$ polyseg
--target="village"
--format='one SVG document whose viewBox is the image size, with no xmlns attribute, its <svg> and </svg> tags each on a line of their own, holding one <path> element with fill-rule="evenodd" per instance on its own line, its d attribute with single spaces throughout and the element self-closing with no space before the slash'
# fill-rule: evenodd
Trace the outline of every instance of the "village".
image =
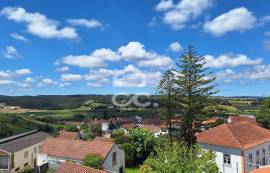
<svg viewBox="0 0 270 173">
<path fill-rule="evenodd" d="M 102 130 L 102 134 L 96 137 L 91 141 L 84 139 L 84 131 L 80 129 L 83 124 L 80 122 L 68 122 L 68 124 L 73 124 L 78 128 L 78 132 L 59 131 L 56 136 L 41 131 L 35 130 L 9 137 L 0 140 L 0 149 L 1 153 L 0 158 L 0 170 L 4 173 L 14 173 L 29 169 L 33 169 L 37 172 L 41 173 L 50 170 L 59 173 L 125 173 L 125 153 L 111 135 L 116 131 L 122 130 L 126 136 L 129 132 L 136 128 L 142 128 L 152 133 L 155 138 L 159 138 L 168 135 L 168 126 L 163 123 L 160 119 L 143 119 L 139 117 L 132 118 L 111 118 L 107 120 L 102 119 L 89 122 L 89 125 L 98 125 Z M 266 172 L 270 171 L 270 161 L 270 131 L 261 127 L 256 121 L 256 117 L 249 115 L 240 115 L 238 116 L 231 116 L 222 124 L 211 128 L 212 124 L 216 123 L 218 118 L 212 118 L 201 123 L 202 131 L 196 135 L 199 146 L 206 150 L 211 150 L 215 152 L 216 156 L 215 161 L 221 173 L 246 173 L 250 172 L 255 173 Z M 100 156 L 102 165 L 95 168 L 83 165 L 88 155 L 96 155 Z M 172 120 L 172 127 L 178 127 L 180 119 L 175 117 Z"/>
</svg>

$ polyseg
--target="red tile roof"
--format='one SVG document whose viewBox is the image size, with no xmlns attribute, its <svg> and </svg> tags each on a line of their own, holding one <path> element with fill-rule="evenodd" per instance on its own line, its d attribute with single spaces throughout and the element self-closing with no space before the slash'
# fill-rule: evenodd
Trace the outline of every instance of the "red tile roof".
<svg viewBox="0 0 270 173">
<path fill-rule="evenodd" d="M 247 122 L 237 122 L 239 123 L 235 123 L 223 124 L 219 126 L 210 129 L 206 131 L 202 132 L 197 135 L 197 141 L 200 143 L 215 145 L 233 148 L 244 150 L 245 149 L 251 148 L 264 143 L 270 141 L 270 131 L 257 125 Z"/>
<path fill-rule="evenodd" d="M 88 167 L 75 164 L 75 163 L 70 162 L 66 162 L 55 172 L 58 173 L 109 173 L 106 171 L 99 170 L 92 168 Z"/>
<path fill-rule="evenodd" d="M 269 173 L 270 172 L 270 168 L 268 165 L 267 167 L 263 167 L 258 169 L 256 169 L 250 172 L 251 173 Z"/>
<path fill-rule="evenodd" d="M 78 132 L 72 132 L 60 131 L 58 136 L 56 137 L 60 138 L 73 139 L 75 140 L 78 134 Z"/>
<path fill-rule="evenodd" d="M 210 119 L 203 121 L 202 124 L 205 125 L 212 124 L 217 122 L 217 118 L 210 118 Z"/>
<path fill-rule="evenodd" d="M 73 140 L 61 138 L 46 138 L 46 139 L 43 144 L 41 149 L 42 153 L 46 153 L 48 155 L 52 156 L 70 158 L 74 159 L 83 160 L 86 155 L 89 154 L 98 154 L 102 157 L 105 158 L 111 149 L 113 147 L 114 143 L 110 141 L 106 141 L 96 140 L 91 141 Z"/>
</svg>

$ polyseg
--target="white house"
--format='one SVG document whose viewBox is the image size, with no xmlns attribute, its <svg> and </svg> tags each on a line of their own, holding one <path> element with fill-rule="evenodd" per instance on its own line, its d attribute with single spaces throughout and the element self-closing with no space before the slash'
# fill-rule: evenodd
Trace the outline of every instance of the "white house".
<svg viewBox="0 0 270 173">
<path fill-rule="evenodd" d="M 221 125 L 200 133 L 197 135 L 197 139 L 198 143 L 203 149 L 212 150 L 216 153 L 216 163 L 221 173 L 247 173 L 253 170 L 266 165 L 270 165 L 270 131 L 259 126 L 253 123 L 242 121 L 244 122 L 230 123 Z"/>
<path fill-rule="evenodd" d="M 41 148 L 41 153 L 38 154 L 37 165 L 39 166 L 48 165 L 49 168 L 56 170 L 66 161 L 72 161 L 78 164 L 82 164 L 84 157 L 88 154 L 96 154 L 100 155 L 103 159 L 103 169 L 116 173 L 123 173 L 125 169 L 125 155 L 124 151 L 119 148 L 115 143 L 110 140 L 106 139 L 98 138 L 92 141 L 74 140 L 67 139 L 63 138 L 47 138 Z"/>
</svg>

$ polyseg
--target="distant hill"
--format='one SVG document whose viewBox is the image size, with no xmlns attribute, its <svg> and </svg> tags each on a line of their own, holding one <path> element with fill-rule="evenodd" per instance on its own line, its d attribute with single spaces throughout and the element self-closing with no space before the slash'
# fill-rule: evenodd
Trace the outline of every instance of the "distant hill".
<svg viewBox="0 0 270 173">
<path fill-rule="evenodd" d="M 84 104 L 87 101 L 91 100 L 95 100 L 96 102 L 107 103 L 111 103 L 111 96 L 109 95 L 50 95 L 30 96 L 6 96 L 0 95 L 0 103 L 4 103 L 8 106 L 18 106 L 23 108 L 32 109 L 48 109 L 52 110 L 63 109 L 72 109 L 77 108 Z"/>
</svg>

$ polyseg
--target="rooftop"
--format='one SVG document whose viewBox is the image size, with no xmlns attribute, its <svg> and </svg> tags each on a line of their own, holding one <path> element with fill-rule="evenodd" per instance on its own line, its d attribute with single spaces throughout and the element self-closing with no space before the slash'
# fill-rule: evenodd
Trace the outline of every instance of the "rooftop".
<svg viewBox="0 0 270 173">
<path fill-rule="evenodd" d="M 66 162 L 55 172 L 58 173 L 109 173 L 106 171 L 99 170 L 92 168 L 88 167 L 75 164 L 75 163 L 70 162 Z"/>
<path fill-rule="evenodd" d="M 56 137 L 60 138 L 73 139 L 75 140 L 78 136 L 79 138 L 79 133 L 77 132 L 72 132 L 60 131 L 58 136 Z"/>
<path fill-rule="evenodd" d="M 62 138 L 47 138 L 44 142 L 44 143 L 41 149 L 42 152 L 47 154 L 51 156 L 62 157 L 83 160 L 86 155 L 89 154 L 98 154 L 102 157 L 105 158 L 113 146 L 115 144 L 111 141 L 99 140 L 87 141 L 77 140 L 73 140 Z"/>
<path fill-rule="evenodd" d="M 14 153 L 15 152 L 31 146 L 41 142 L 46 138 L 50 136 L 50 134 L 36 130 L 32 131 L 31 131 L 17 135 L 12 136 L 10 137 L 4 138 L 0 140 L 0 150 L 3 150 L 10 153 Z"/>
<path fill-rule="evenodd" d="M 251 173 L 269 173 L 270 171 L 270 167 L 268 166 L 264 167 L 261 168 L 257 169 L 256 169 L 250 172 Z"/>
<path fill-rule="evenodd" d="M 264 143 L 270 141 L 270 131 L 266 129 L 254 124 L 249 122 L 244 121 L 242 122 L 223 124 L 200 133 L 197 136 L 197 141 L 200 143 L 214 145 L 222 146 L 226 147 L 239 149 L 243 150 L 251 148 Z"/>
</svg>

